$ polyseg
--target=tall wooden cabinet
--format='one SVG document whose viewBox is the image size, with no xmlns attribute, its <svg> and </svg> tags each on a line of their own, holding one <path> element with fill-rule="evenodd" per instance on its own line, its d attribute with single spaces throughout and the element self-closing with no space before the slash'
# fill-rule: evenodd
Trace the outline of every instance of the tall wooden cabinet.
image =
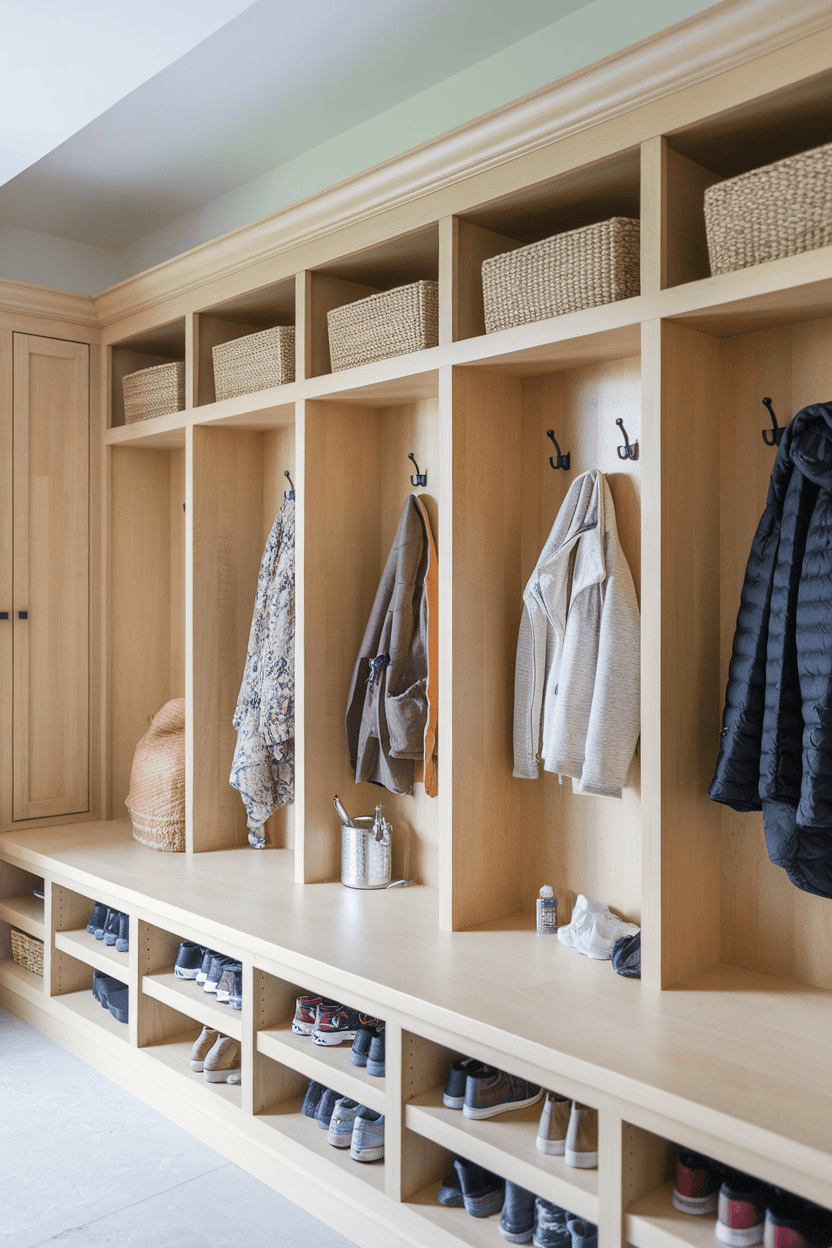
<svg viewBox="0 0 832 1248">
<path fill-rule="evenodd" d="M 3 697 L 1 701 L 4 782 L 0 795 L 0 824 L 80 814 L 90 811 L 90 412 L 89 345 L 35 334 L 13 333 L 4 336 L 3 405 L 0 411 L 0 438 L 3 447 L 2 586 L 0 593 Z"/>
<path fill-rule="evenodd" d="M 675 1211 L 669 1197 L 675 1147 L 682 1144 L 832 1208 L 832 902 L 797 891 L 767 858 L 760 817 L 723 810 L 707 799 L 740 585 L 775 453 L 761 438 L 769 395 L 781 420 L 832 394 L 832 247 L 712 278 L 706 256 L 703 195 L 710 183 L 832 140 L 832 16 L 826 1 L 728 0 L 669 33 L 322 194 L 99 294 L 83 335 L 34 318 L 20 347 L 34 396 L 81 394 L 68 342 L 45 361 L 35 350 L 47 337 L 88 342 L 92 364 L 90 673 L 91 811 L 24 827 L 11 821 L 11 733 L 4 719 L 2 793 L 10 815 L 0 839 L 0 1001 L 367 1247 L 456 1248 L 496 1243 L 496 1228 L 435 1202 L 454 1153 L 469 1158 L 599 1224 L 600 1248 L 683 1248 L 711 1242 L 712 1229 Z M 523 589 L 575 474 L 593 467 L 606 473 L 642 613 L 642 737 L 621 800 L 579 795 L 551 774 L 529 782 L 512 776 L 513 671 Z M 394 875 L 417 878 L 419 887 L 365 894 L 341 887 L 335 793 L 357 814 L 372 812 L 379 790 L 352 782 L 342 721 L 356 653 L 414 466 L 419 463 L 439 554 L 439 797 L 382 795 L 394 832 Z M 296 800 L 273 820 L 266 852 L 247 847 L 243 806 L 228 780 L 235 740 L 231 719 L 243 669 L 259 561 L 290 470 L 296 487 Z M 641 294 L 627 300 L 485 335 L 480 274 L 482 259 L 615 214 L 641 219 Z M 599 1169 L 575 1171 L 535 1150 L 535 1114 L 470 1124 L 441 1103 L 448 1060 L 465 1053 L 599 1109 Z M 327 339 L 327 310 L 419 278 L 439 282 L 439 345 L 424 351 L 332 374 Z M 186 854 L 158 854 L 135 843 L 123 812 L 135 744 L 162 703 L 186 698 Z M 626 980 L 534 931 L 534 899 L 542 883 L 553 884 L 565 922 L 579 892 L 599 898 L 642 927 L 642 982 Z M 294 997 L 320 991 L 387 1020 L 388 1066 L 384 1081 L 362 1080 L 345 1053 L 321 1054 L 291 1033 Z M 40 499 L 42 456 L 64 499 L 59 613 L 83 624 L 81 446 L 66 430 L 55 442 L 37 414 L 31 497 Z M 217 402 L 211 346 L 284 323 L 296 327 L 295 382 Z M 331 1148 L 299 1110 L 310 1077 L 385 1112 L 388 1142 L 384 1163 L 361 1167 Z M 183 938 L 238 956 L 244 968 L 243 1012 L 235 1017 L 172 974 Z M 185 410 L 138 424 L 123 423 L 122 375 L 168 359 L 185 363 Z M 188 1068 L 189 1046 L 205 1021 L 241 1041 L 242 1085 L 210 1085 Z M 108 957 L 84 929 L 95 899 L 130 913 L 130 953 Z M 51 802 L 80 758 L 58 719 L 43 730 L 60 763 L 46 786 L 35 741 L 31 798 Z M 92 969 L 114 969 L 130 988 L 130 1025 L 117 1023 L 91 999 Z M 51 581 L 29 593 L 30 621 L 0 621 L 3 690 L 12 687 L 12 628 L 34 626 Z M 8 956 L 13 926 L 44 940 L 44 978 L 29 974 Z M 43 713 L 41 668 L 67 640 L 51 632 L 36 641 L 32 715 Z M 0 479 L 3 516 L 12 510 L 11 400 Z M 55 514 L 27 506 L 32 556 Z M 549 428 L 572 459 L 570 472 L 551 470 Z M 11 529 L 1 528 L 2 576 L 10 580 Z M 622 460 L 620 419 L 639 455 Z M 12 369 L 12 334 L 0 339 L 3 369 Z"/>
</svg>

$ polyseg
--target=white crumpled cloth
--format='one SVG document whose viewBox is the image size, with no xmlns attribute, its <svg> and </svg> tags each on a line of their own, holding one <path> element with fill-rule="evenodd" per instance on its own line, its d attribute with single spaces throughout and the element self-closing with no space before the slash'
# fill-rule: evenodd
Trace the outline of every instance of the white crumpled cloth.
<svg viewBox="0 0 832 1248">
<path fill-rule="evenodd" d="M 614 915 L 604 903 L 579 894 L 576 901 L 569 924 L 559 928 L 558 939 L 570 949 L 593 959 L 610 960 L 615 941 L 623 936 L 635 935 L 640 930 L 638 926 L 626 922 Z"/>
</svg>

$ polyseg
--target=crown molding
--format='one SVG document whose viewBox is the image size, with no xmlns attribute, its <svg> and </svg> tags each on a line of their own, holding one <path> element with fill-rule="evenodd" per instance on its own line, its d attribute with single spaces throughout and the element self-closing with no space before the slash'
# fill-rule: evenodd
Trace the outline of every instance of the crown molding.
<svg viewBox="0 0 832 1248">
<path fill-rule="evenodd" d="M 0 306 L 3 310 L 84 325 L 96 327 L 99 323 L 92 297 L 21 282 L 0 278 Z"/>
<path fill-rule="evenodd" d="M 100 293 L 94 299 L 99 324 L 108 324 L 199 288 L 209 281 L 226 278 L 274 256 L 522 156 L 730 70 L 832 26 L 831 0 L 793 0 L 788 6 L 780 0 L 725 0 L 709 9 L 632 46 L 293 205 L 190 250 Z"/>
</svg>

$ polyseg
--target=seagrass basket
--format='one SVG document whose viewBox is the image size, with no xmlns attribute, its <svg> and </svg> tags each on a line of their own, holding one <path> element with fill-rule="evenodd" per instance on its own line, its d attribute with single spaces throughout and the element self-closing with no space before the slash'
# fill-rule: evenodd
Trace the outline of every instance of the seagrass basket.
<svg viewBox="0 0 832 1248">
<path fill-rule="evenodd" d="M 185 382 L 184 363 L 176 361 L 155 366 L 126 375 L 123 380 L 125 423 L 131 423 L 184 410 L 185 403 Z"/>
<path fill-rule="evenodd" d="M 436 346 L 438 342 L 438 282 L 422 280 L 387 291 L 379 293 L 329 311 L 327 315 L 332 372 Z"/>
<path fill-rule="evenodd" d="M 295 380 L 295 327 L 278 326 L 213 347 L 213 357 L 215 392 L 217 401 L 285 384 Z"/>
<path fill-rule="evenodd" d="M 171 852 L 185 852 L 185 700 L 180 698 L 169 701 L 154 715 L 149 728 L 136 747 L 131 773 L 130 791 L 125 802 L 131 816 L 134 838 L 141 844 L 154 849 Z"/>
<path fill-rule="evenodd" d="M 43 970 L 44 945 L 42 941 L 12 927 L 10 933 L 13 960 L 18 964 L 31 973 L 43 977 Z"/>
<path fill-rule="evenodd" d="M 748 267 L 776 259 L 809 251 L 832 244 L 832 144 L 827 144 L 713 185 L 705 191 L 704 208 L 711 273 L 715 275 Z"/>
<path fill-rule="evenodd" d="M 636 296 L 640 293 L 640 222 L 636 219 L 616 217 L 609 220 L 563 233 L 485 260 L 482 269 L 485 327 L 488 333 Z"/>
</svg>

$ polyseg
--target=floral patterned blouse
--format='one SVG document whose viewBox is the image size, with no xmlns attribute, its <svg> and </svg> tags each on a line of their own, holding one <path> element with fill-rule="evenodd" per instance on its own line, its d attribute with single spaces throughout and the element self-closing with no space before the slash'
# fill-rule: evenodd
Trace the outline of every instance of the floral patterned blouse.
<svg viewBox="0 0 832 1248">
<path fill-rule="evenodd" d="M 281 506 L 269 536 L 261 562 L 244 674 L 233 720 L 238 736 L 230 779 L 231 785 L 239 791 L 246 807 L 250 844 L 257 849 L 265 847 L 264 824 L 274 810 L 294 800 L 294 747 L 295 501 L 287 497 Z"/>
</svg>

